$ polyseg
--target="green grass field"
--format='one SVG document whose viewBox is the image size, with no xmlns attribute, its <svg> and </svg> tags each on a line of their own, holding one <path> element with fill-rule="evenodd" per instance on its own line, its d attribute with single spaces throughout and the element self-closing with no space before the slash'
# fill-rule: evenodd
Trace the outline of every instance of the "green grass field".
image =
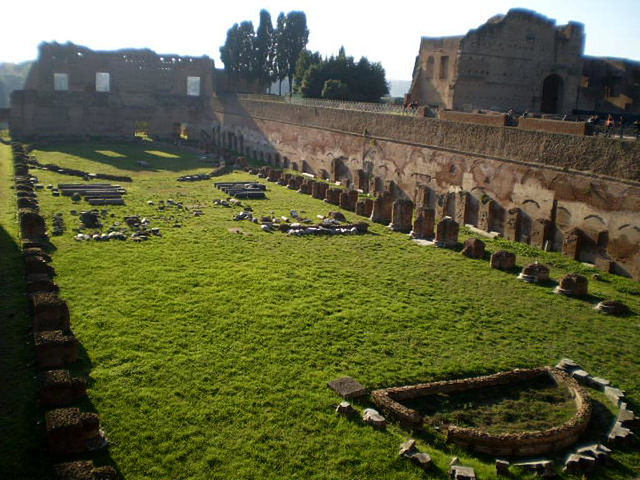
<svg viewBox="0 0 640 480">
<path fill-rule="evenodd" d="M 125 207 L 107 207 L 106 227 L 132 213 L 145 217 L 164 234 L 145 242 L 78 242 L 73 239 L 81 222 L 69 212 L 91 207 L 42 191 L 38 197 L 49 227 L 55 214 L 62 213 L 67 230 L 61 237 L 52 237 L 57 282 L 71 309 L 73 329 L 83 347 L 83 358 L 75 368 L 77 374 L 90 376 L 89 401 L 83 407 L 97 411 L 112 446 L 99 460 L 114 464 L 125 479 L 415 479 L 429 477 L 397 454 L 400 444 L 411 435 L 393 423 L 384 433 L 338 416 L 333 411 L 340 398 L 326 387 L 326 382 L 348 374 L 371 389 L 553 364 L 566 355 L 627 391 L 632 400 L 640 399 L 640 316 L 609 317 L 592 310 L 598 299 L 616 298 L 640 313 L 640 285 L 630 280 L 602 273 L 602 281 L 590 281 L 590 298 L 573 299 L 553 294 L 551 286 L 534 286 L 517 281 L 515 274 L 490 269 L 487 260 L 470 260 L 456 251 L 418 246 L 403 235 L 374 224 L 364 236 L 300 237 L 263 233 L 256 224 L 231 220 L 240 209 L 215 206 L 213 200 L 225 197 L 211 182 L 178 183 L 177 176 L 211 171 L 193 154 L 173 151 L 157 145 L 95 145 L 58 146 L 34 152 L 39 161 L 94 172 L 131 175 Z M 267 200 L 247 201 L 257 215 L 288 215 L 291 208 L 312 219 L 337 208 L 270 183 Z M 483 479 L 496 477 L 492 458 L 477 457 L 426 437 L 418 437 L 419 448 L 431 454 L 437 467 L 431 478 L 445 478 L 451 456 L 458 456 Z M 574 270 L 590 276 L 594 270 L 559 255 L 504 241 L 487 241 L 488 251 L 504 248 L 517 252 L 519 267 L 535 258 L 551 266 L 552 279 Z M 600 473 L 600 478 L 629 478 L 640 471 L 640 455 L 633 451 L 615 451 L 616 466 Z M 16 231 L 13 199 L 4 195 L 0 221 L 12 238 Z M 44 184 L 75 183 L 79 179 L 41 170 L 33 171 Z M 158 212 L 157 201 L 170 199 L 205 213 L 200 218 L 173 207 Z M 0 451 L 5 458 L 23 447 L 11 438 Z M 27 379 L 15 394 L 27 397 L 33 387 Z M 256 180 L 240 172 L 223 177 L 227 180 Z M 135 161 L 148 160 L 153 171 L 140 170 Z M 23 286 L 18 278 L 8 289 L 15 294 Z M 9 172 L 6 148 L 0 167 Z"/>
</svg>

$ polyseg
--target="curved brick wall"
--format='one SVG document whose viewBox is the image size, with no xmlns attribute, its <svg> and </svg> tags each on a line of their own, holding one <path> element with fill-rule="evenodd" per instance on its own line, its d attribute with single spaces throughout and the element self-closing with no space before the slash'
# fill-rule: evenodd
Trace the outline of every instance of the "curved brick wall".
<svg viewBox="0 0 640 480">
<path fill-rule="evenodd" d="M 557 384 L 566 386 L 575 399 L 577 411 L 572 419 L 559 426 L 544 430 L 502 434 L 490 434 L 480 429 L 449 426 L 446 429 L 447 440 L 461 446 L 481 453 L 498 456 L 521 457 L 539 455 L 560 451 L 575 443 L 587 427 L 591 416 L 591 403 L 589 397 L 576 381 L 563 372 L 548 366 L 534 369 L 521 369 L 485 376 L 456 380 L 443 381 L 374 391 L 371 395 L 374 403 L 395 417 L 402 423 L 413 428 L 421 428 L 425 419 L 416 411 L 401 404 L 402 400 L 413 399 L 438 394 L 448 394 L 482 388 L 495 387 L 529 380 L 545 375 L 550 375 Z"/>
</svg>

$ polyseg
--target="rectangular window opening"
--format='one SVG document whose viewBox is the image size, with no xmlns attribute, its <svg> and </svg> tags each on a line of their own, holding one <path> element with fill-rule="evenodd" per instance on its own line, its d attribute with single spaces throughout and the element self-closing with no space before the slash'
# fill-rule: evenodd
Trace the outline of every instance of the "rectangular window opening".
<svg viewBox="0 0 640 480">
<path fill-rule="evenodd" d="M 68 78 L 68 74 L 66 73 L 54 73 L 54 90 L 57 91 L 67 91 L 69 88 Z"/>
<path fill-rule="evenodd" d="M 105 72 L 96 72 L 96 92 L 110 92 L 110 74 Z"/>
<path fill-rule="evenodd" d="M 187 95 L 190 96 L 200 96 L 200 77 L 192 76 L 188 76 L 187 79 Z"/>
<path fill-rule="evenodd" d="M 442 56 L 440 59 L 440 78 L 444 79 L 449 77 L 448 76 L 448 72 L 449 56 Z"/>
</svg>

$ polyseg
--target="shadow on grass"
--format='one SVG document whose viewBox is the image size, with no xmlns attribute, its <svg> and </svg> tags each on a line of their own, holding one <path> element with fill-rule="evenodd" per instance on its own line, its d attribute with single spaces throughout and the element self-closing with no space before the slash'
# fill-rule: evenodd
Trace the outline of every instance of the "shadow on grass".
<svg viewBox="0 0 640 480">
<path fill-rule="evenodd" d="M 94 366 L 87 351 L 82 344 L 79 344 L 78 351 L 78 360 L 72 365 L 68 367 L 73 377 L 84 378 L 87 384 L 87 389 L 90 390 L 95 383 L 91 375 Z M 116 469 L 118 475 L 117 478 L 124 478 L 118 465 L 112 457 L 109 450 L 109 445 L 108 447 L 95 451 L 80 456 L 76 455 L 68 460 L 93 460 L 96 467 L 103 466 L 111 466 Z M 101 415 L 88 395 L 81 399 L 78 403 L 71 406 L 79 408 L 84 412 L 89 412 Z M 109 440 L 108 430 L 105 434 Z"/>
<path fill-rule="evenodd" d="M 61 153 L 76 156 L 91 161 L 105 164 L 126 171 L 146 172 L 169 171 L 177 172 L 187 170 L 211 167 L 211 163 L 199 160 L 197 153 L 182 150 L 177 147 L 172 147 L 164 143 L 160 144 L 153 142 L 122 144 L 124 143 L 81 143 L 55 144 L 38 147 L 39 151 L 51 153 Z M 142 166 L 137 162 L 146 162 L 149 166 Z M 64 164 L 60 167 L 70 167 Z"/>
<path fill-rule="evenodd" d="M 0 434 L 0 478 L 38 479 L 51 477 L 50 466 L 43 448 L 43 410 L 37 402 L 37 387 L 34 349 L 26 305 L 24 274 L 24 266 L 20 247 L 1 225 L 0 227 Z"/>
</svg>

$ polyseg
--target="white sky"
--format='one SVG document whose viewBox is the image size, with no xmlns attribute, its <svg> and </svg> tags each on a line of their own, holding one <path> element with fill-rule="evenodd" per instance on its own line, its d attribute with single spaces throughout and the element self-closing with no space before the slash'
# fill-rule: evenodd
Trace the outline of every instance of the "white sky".
<svg viewBox="0 0 640 480">
<path fill-rule="evenodd" d="M 334 0 L 239 0 L 233 1 L 99 0 L 4 0 L 0 10 L 0 62 L 18 62 L 37 58 L 37 44 L 43 41 L 73 42 L 93 49 L 108 50 L 123 48 L 150 48 L 157 52 L 212 57 L 219 68 L 224 67 L 219 60 L 219 47 L 224 43 L 227 29 L 235 22 L 251 19 L 257 29 L 259 10 L 264 8 L 270 11 L 274 25 L 279 11 L 303 10 L 306 14 L 310 33 L 309 49 L 319 51 L 324 55 L 335 54 L 342 44 L 353 57 L 367 56 L 371 61 L 380 61 L 386 70 L 388 80 L 399 79 L 409 80 L 422 36 L 459 35 L 477 27 L 494 15 L 515 7 L 532 9 L 562 24 L 574 19 L 585 24 L 586 38 L 585 53 L 589 55 L 624 57 L 640 60 L 640 0 L 524 0 L 517 2 L 510 0 L 430 0 L 386 2 Z"/>
</svg>

